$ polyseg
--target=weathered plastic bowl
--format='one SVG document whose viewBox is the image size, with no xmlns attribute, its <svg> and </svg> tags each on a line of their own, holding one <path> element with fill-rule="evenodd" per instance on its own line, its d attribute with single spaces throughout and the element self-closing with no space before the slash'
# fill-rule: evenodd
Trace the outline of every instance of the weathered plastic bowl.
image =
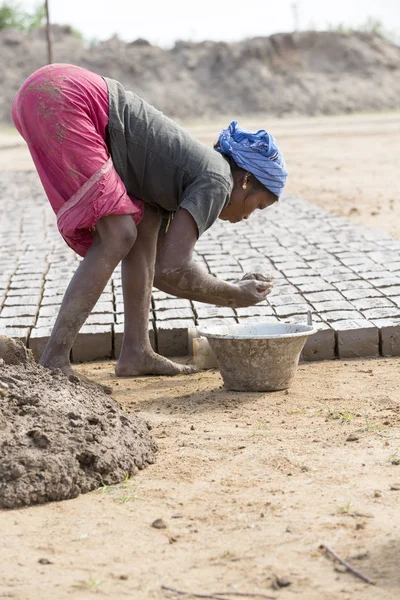
<svg viewBox="0 0 400 600">
<path fill-rule="evenodd" d="M 217 357 L 221 374 L 226 388 L 237 391 L 275 391 L 289 388 L 296 372 L 300 354 L 309 335 L 313 334 L 315 330 L 312 326 L 304 324 L 268 323 L 260 323 L 210 326 L 201 328 L 200 335 L 206 337 Z"/>
</svg>

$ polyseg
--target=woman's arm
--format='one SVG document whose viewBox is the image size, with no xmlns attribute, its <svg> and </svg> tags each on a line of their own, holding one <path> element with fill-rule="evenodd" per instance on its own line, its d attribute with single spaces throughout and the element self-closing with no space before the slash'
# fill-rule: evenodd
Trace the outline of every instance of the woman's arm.
<svg viewBox="0 0 400 600">
<path fill-rule="evenodd" d="M 196 223 L 190 213 L 184 209 L 179 209 L 171 223 L 167 232 L 160 241 L 158 250 L 154 285 L 159 289 L 176 296 L 213 304 L 220 306 L 242 307 L 254 305 L 264 300 L 271 289 L 272 285 L 271 281 L 261 281 L 253 279 L 232 283 L 221 280 L 211 275 L 194 262 L 192 256 L 198 235 Z"/>
</svg>

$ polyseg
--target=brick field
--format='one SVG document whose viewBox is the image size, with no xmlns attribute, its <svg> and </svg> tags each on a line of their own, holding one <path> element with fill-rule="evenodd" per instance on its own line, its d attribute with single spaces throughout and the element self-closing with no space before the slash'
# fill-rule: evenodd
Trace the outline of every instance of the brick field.
<svg viewBox="0 0 400 600">
<path fill-rule="evenodd" d="M 400 242 L 383 232 L 376 232 L 354 224 L 295 197 L 286 197 L 275 207 L 253 215 L 247 222 L 235 225 L 218 222 L 200 239 L 196 247 L 196 259 L 211 273 L 226 280 L 234 280 L 251 271 L 273 273 L 276 285 L 268 301 L 253 307 L 236 309 L 217 307 L 174 297 L 157 290 L 153 291 L 152 309 L 149 318 L 149 334 L 154 348 L 166 356 L 188 355 L 188 328 L 209 324 L 211 320 L 219 322 L 273 321 L 306 322 L 310 310 L 318 332 L 307 341 L 302 357 L 306 360 L 400 355 Z M 80 260 L 65 244 L 58 232 L 54 216 L 35 173 L 21 172 L 0 172 L 0 333 L 23 340 L 36 356 L 40 355 L 48 338 L 67 285 Z M 117 269 L 76 340 L 71 355 L 75 362 L 119 356 L 124 322 L 120 271 Z"/>
</svg>

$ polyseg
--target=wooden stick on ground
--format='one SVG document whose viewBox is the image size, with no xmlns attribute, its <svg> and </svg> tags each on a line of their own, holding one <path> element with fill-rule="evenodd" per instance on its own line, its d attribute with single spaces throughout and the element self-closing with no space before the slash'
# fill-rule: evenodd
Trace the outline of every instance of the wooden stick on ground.
<svg viewBox="0 0 400 600">
<path fill-rule="evenodd" d="M 229 592 L 217 592 L 214 594 L 200 594 L 191 592 L 187 592 L 173 588 L 162 585 L 161 589 L 175 593 L 179 595 L 183 595 L 190 596 L 197 598 L 207 599 L 222 600 L 228 600 L 224 597 L 229 596 L 239 596 L 245 598 L 260 598 L 268 600 L 276 600 L 275 596 L 270 596 L 260 593 Z"/>
<path fill-rule="evenodd" d="M 359 571 L 350 565 L 347 561 L 342 558 L 331 548 L 324 544 L 320 544 L 320 548 L 325 550 L 329 554 L 333 556 L 336 560 L 346 567 L 348 571 L 366 583 L 372 585 L 376 584 L 370 579 Z"/>
<path fill-rule="evenodd" d="M 216 592 L 217 595 L 222 596 L 238 596 L 246 598 L 260 598 L 270 600 L 276 600 L 276 597 L 267 595 L 260 593 L 252 593 L 238 592 L 234 592 L 230 591 L 232 592 Z"/>
</svg>

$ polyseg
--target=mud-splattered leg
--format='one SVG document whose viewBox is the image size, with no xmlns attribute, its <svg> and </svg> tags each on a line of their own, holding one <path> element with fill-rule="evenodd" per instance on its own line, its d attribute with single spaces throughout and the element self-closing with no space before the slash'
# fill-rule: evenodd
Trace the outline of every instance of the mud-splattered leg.
<svg viewBox="0 0 400 600">
<path fill-rule="evenodd" d="M 149 339 L 148 323 L 154 274 L 157 241 L 160 224 L 160 217 L 154 209 L 147 205 L 144 218 L 138 227 L 138 236 L 135 244 L 129 253 L 122 261 L 122 279 L 124 303 L 124 319 L 125 325 L 121 353 L 115 369 L 116 376 L 135 376 L 147 374 L 160 375 L 175 375 L 181 373 L 190 373 L 194 371 L 194 367 L 175 363 L 157 354 L 152 350 Z"/>
<path fill-rule="evenodd" d="M 114 270 L 117 265 L 128 253 L 134 244 L 137 236 L 137 230 L 131 215 L 111 215 L 101 219 L 97 222 L 95 237 L 93 243 L 72 279 L 66 291 L 52 334 L 40 360 L 40 364 L 51 369 L 59 368 L 68 375 L 72 373 L 69 358 L 71 349 L 77 334 L 99 298 Z"/>
</svg>

